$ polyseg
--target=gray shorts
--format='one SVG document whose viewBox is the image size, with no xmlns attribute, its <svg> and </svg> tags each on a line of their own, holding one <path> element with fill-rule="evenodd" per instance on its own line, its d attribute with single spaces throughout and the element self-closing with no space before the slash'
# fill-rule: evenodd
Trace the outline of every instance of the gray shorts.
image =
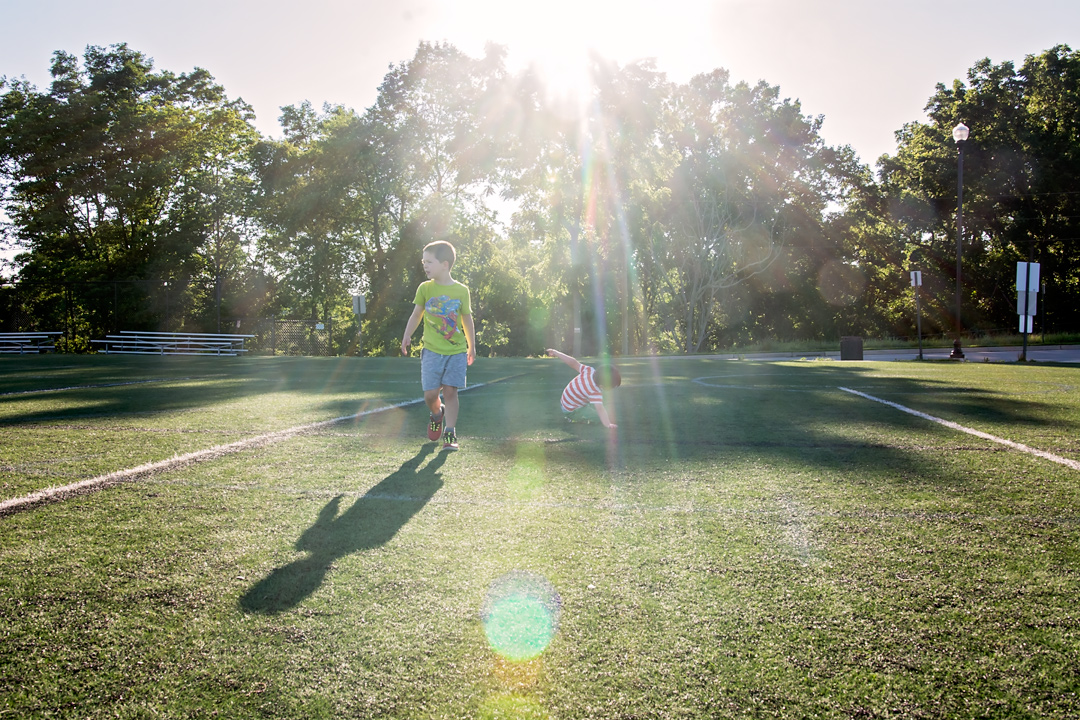
<svg viewBox="0 0 1080 720">
<path fill-rule="evenodd" d="M 422 388 L 425 392 L 438 389 L 443 386 L 448 386 L 462 389 L 466 388 L 466 377 L 468 364 L 466 352 L 452 355 L 443 355 L 426 349 L 422 349 L 421 360 Z"/>
</svg>

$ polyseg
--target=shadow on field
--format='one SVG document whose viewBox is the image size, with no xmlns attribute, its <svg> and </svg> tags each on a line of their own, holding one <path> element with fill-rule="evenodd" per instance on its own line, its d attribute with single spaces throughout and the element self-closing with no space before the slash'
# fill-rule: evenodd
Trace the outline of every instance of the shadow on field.
<svg viewBox="0 0 1080 720">
<path fill-rule="evenodd" d="M 615 443 L 600 426 L 567 426 L 560 416 L 557 392 L 533 393 L 527 382 L 507 383 L 491 394 L 506 393 L 506 408 L 489 408 L 490 434 L 510 437 L 497 451 L 509 462 L 517 461 L 520 442 L 540 444 L 546 473 L 571 477 L 583 466 L 599 470 L 678 471 L 681 463 L 779 465 L 837 476 L 850 472 L 903 478 L 907 481 L 966 485 L 970 481 L 946 475 L 933 448 L 992 447 L 951 430 L 838 389 L 848 387 L 937 416 L 978 427 L 992 424 L 1025 427 L 1046 426 L 1050 397 L 1040 385 L 1028 397 L 1004 396 L 987 383 L 966 384 L 952 372 L 921 372 L 915 377 L 890 377 L 865 364 L 784 364 L 702 359 L 621 361 L 623 385 L 613 392 L 613 410 L 619 426 Z"/>
<path fill-rule="evenodd" d="M 184 356 L 46 355 L 33 357 L 35 361 L 0 358 L 0 426 L 78 419 L 96 420 L 151 416 L 155 414 L 213 410 L 216 406 L 263 402 L 267 396 L 312 397 L 391 389 L 396 396 L 413 397 L 419 390 L 419 364 L 381 358 L 246 357 L 242 358 L 190 357 Z M 356 412 L 357 404 L 345 404 L 341 414 Z M 407 377 L 410 383 L 397 385 Z"/>
<path fill-rule="evenodd" d="M 336 496 L 321 510 L 314 524 L 304 532 L 296 542 L 295 549 L 307 552 L 306 556 L 271 572 L 269 576 L 257 583 L 240 598 L 239 605 L 244 612 L 275 614 L 295 607 L 319 588 L 332 564 L 338 559 L 356 552 L 373 549 L 387 543 L 417 513 L 423 508 L 443 485 L 439 471 L 447 456 L 445 452 L 439 454 L 424 466 L 420 467 L 425 458 L 434 451 L 435 445 L 427 444 L 418 454 L 372 488 L 343 513 L 338 514 L 342 496 Z"/>
</svg>

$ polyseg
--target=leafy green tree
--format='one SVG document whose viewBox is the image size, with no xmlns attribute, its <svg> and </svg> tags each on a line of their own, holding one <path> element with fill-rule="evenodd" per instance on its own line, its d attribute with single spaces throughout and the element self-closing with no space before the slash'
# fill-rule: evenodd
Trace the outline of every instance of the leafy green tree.
<svg viewBox="0 0 1080 720">
<path fill-rule="evenodd" d="M 195 321 L 198 326 L 217 332 L 230 331 L 222 322 L 257 315 L 264 303 L 251 303 L 252 283 L 259 282 L 256 267 L 251 261 L 259 228 L 253 200 L 255 196 L 255 180 L 251 171 L 252 150 L 260 139 L 254 128 L 240 117 L 225 115 L 202 129 L 202 137 L 220 148 L 217 153 L 203 157 L 200 163 L 189 171 L 190 193 L 186 199 L 191 211 L 190 221 L 205 238 L 194 251 L 194 270 L 192 281 Z"/>
<path fill-rule="evenodd" d="M 943 279 L 931 304 L 937 307 L 938 325 L 947 328 L 953 315 L 951 290 L 955 287 L 956 235 L 956 150 L 951 137 L 951 128 L 961 121 L 971 130 L 964 152 L 964 235 L 962 239 L 963 327 L 970 330 L 1015 327 L 1015 262 L 1022 260 L 1042 261 L 1048 296 L 1039 308 L 1050 327 L 1073 328 L 1080 316 L 1080 253 L 1076 253 L 1080 199 L 1072 185 L 1080 170 L 1080 55 L 1066 46 L 1057 46 L 1040 54 L 1028 56 L 1019 70 L 1010 61 L 995 65 L 985 58 L 968 71 L 967 82 L 955 81 L 950 88 L 940 84 L 926 106 L 930 122 L 908 124 L 898 133 L 899 147 L 896 157 L 884 157 L 879 164 L 883 188 L 893 205 L 892 214 L 908 239 L 910 253 Z"/>
<path fill-rule="evenodd" d="M 677 88 L 650 62 L 636 62 L 620 67 L 613 63 L 594 61 L 593 73 L 596 90 L 590 126 L 596 148 L 602 152 L 603 162 L 599 167 L 604 173 L 600 196 L 607 204 L 608 212 L 593 215 L 600 241 L 599 255 L 606 273 L 607 319 L 606 326 L 614 348 L 620 346 L 623 353 L 640 352 L 651 346 L 652 321 L 658 293 L 665 284 L 657 282 L 655 240 L 665 217 L 672 179 L 680 157 L 670 141 L 677 119 L 673 99 Z"/>
<path fill-rule="evenodd" d="M 588 97 L 551 99 L 530 71 L 517 78 L 521 110 L 517 116 L 524 131 L 509 153 L 515 158 L 514 171 L 506 174 L 505 194 L 519 205 L 510 232 L 532 289 L 528 331 L 535 334 L 542 318 L 549 344 L 567 347 L 577 355 L 645 347 L 648 334 L 646 299 L 636 267 L 647 196 L 655 190 L 654 172 L 667 81 L 646 62 L 621 67 L 594 57 L 591 68 L 592 84 Z"/>
<path fill-rule="evenodd" d="M 348 291 L 356 282 L 354 271 L 361 245 L 355 214 L 353 191 L 356 182 L 358 149 L 339 140 L 355 122 L 355 114 L 341 107 L 326 107 L 321 115 L 306 102 L 300 105 L 283 108 L 281 119 L 285 137 L 280 141 L 264 141 L 256 151 L 256 166 L 260 182 L 259 205 L 262 222 L 268 231 L 261 242 L 259 255 L 279 281 L 276 309 L 282 312 L 299 314 L 314 322 L 328 320 L 334 307 L 343 303 Z"/>
<path fill-rule="evenodd" d="M 793 275 L 806 275 L 806 263 L 790 262 L 795 257 L 785 248 L 813 246 L 822 233 L 822 223 L 836 183 L 833 177 L 835 153 L 824 146 L 818 134 L 821 119 L 805 119 L 797 102 L 779 99 L 779 89 L 763 83 L 730 85 L 725 70 L 699 76 L 678 91 L 676 102 L 679 125 L 672 138 L 681 160 L 672 178 L 662 245 L 670 305 L 683 352 L 695 352 L 718 345 L 718 324 L 725 301 L 734 297 L 733 288 L 769 273 L 785 255 L 789 262 L 779 283 L 764 286 L 771 292 L 782 288 Z M 741 323 L 747 329 L 765 318 L 762 332 L 775 333 L 781 313 L 761 305 L 761 296 L 752 299 Z"/>
<path fill-rule="evenodd" d="M 121 313 L 135 326 L 156 325 L 167 313 L 153 302 L 171 302 L 177 318 L 189 298 L 188 282 L 201 271 L 197 256 L 214 233 L 215 214 L 219 238 L 243 212 L 208 213 L 205 195 L 215 174 L 220 188 L 224 175 L 243 171 L 231 160 L 252 136 L 250 107 L 229 99 L 205 69 L 179 75 L 154 69 L 151 60 L 122 44 L 108 48 L 88 47 L 81 62 L 69 53 L 55 52 L 51 70 L 53 79 L 49 92 L 40 92 L 24 81 L 5 81 L 0 108 L 0 166 L 7 188 L 4 210 L 11 219 L 17 241 L 29 251 L 20 258 L 20 281 L 41 288 L 43 299 L 68 286 L 67 314 L 82 315 L 87 333 L 114 329 L 120 282 L 129 308 Z M 92 294 L 85 289 L 110 286 L 113 292 Z M 173 282 L 171 300 L 163 286 L 162 280 Z"/>
<path fill-rule="evenodd" d="M 824 301 L 811 305 L 804 315 L 810 326 L 800 329 L 799 337 L 810 339 L 832 339 L 844 335 L 889 335 L 914 337 L 916 328 L 915 307 L 910 289 L 908 270 L 925 268 L 918 252 L 918 238 L 905 236 L 905 227 L 897 222 L 890 210 L 896 208 L 873 177 L 868 167 L 858 162 L 850 148 L 843 148 L 836 154 L 837 176 L 840 181 L 838 196 L 840 209 L 828 215 L 823 236 L 817 248 L 819 261 L 816 265 L 819 295 Z M 924 292 L 935 284 L 931 276 L 926 276 Z"/>
<path fill-rule="evenodd" d="M 516 173 L 507 180 L 506 195 L 519 206 L 513 221 L 512 235 L 522 242 L 542 252 L 522 253 L 540 260 L 542 265 L 533 265 L 531 288 L 534 297 L 544 297 L 548 304 L 545 320 L 549 326 L 562 327 L 551 332 L 550 343 L 571 348 L 572 354 L 581 355 L 581 321 L 584 286 L 588 271 L 584 245 L 586 184 L 581 148 L 585 137 L 575 118 L 562 115 L 555 109 L 542 106 L 543 89 L 527 74 L 523 79 L 523 91 L 536 98 L 536 107 L 526 106 L 528 131 L 517 149 L 520 164 Z"/>
</svg>

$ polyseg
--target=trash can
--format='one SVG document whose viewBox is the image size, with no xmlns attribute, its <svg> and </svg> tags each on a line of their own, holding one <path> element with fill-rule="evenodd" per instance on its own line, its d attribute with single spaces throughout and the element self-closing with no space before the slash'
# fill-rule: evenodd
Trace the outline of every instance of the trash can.
<svg viewBox="0 0 1080 720">
<path fill-rule="evenodd" d="M 863 360 L 863 342 L 861 336 L 845 336 L 841 338 L 840 360 Z"/>
</svg>

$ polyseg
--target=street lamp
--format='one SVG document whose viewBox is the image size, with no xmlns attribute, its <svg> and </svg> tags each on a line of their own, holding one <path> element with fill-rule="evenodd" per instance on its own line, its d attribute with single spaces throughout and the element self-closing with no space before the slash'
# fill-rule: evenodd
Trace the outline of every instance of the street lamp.
<svg viewBox="0 0 1080 720">
<path fill-rule="evenodd" d="M 955 327 L 956 337 L 950 359 L 961 359 L 965 357 L 961 347 L 961 287 L 962 283 L 961 258 L 962 251 L 963 217 L 962 209 L 963 203 L 963 166 L 964 146 L 969 136 L 969 128 L 960 122 L 953 130 L 952 134 L 958 150 L 957 199 L 956 228 L 956 323 Z"/>
</svg>

